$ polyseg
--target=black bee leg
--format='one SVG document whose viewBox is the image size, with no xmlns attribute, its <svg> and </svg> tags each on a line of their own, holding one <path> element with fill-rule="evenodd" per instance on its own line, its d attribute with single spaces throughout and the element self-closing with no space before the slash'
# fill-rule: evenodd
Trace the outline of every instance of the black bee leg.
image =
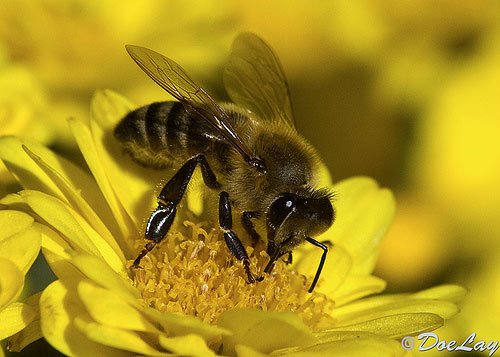
<svg viewBox="0 0 500 357">
<path fill-rule="evenodd" d="M 314 289 L 315 285 L 316 285 L 324 265 L 328 251 L 328 247 L 324 244 L 313 239 L 309 237 L 306 237 L 305 240 L 310 243 L 319 248 L 323 249 L 323 253 L 321 257 L 320 263 L 312 283 L 308 291 L 310 294 Z M 331 246 L 332 244 L 330 241 L 326 241 L 327 244 Z"/>
<path fill-rule="evenodd" d="M 176 209 L 176 203 L 171 200 L 161 200 L 159 199 L 158 206 L 151 215 L 147 223 L 145 235 L 145 239 L 150 240 L 144 247 L 133 263 L 133 267 L 139 267 L 140 262 L 145 255 L 154 248 L 156 244 L 160 242 L 166 235 L 175 217 Z"/>
<path fill-rule="evenodd" d="M 221 186 L 217 181 L 216 177 L 214 173 L 210 167 L 204 155 L 201 154 L 194 157 L 200 165 L 202 174 L 203 180 L 205 184 L 208 187 L 212 189 L 219 189 L 222 187 Z"/>
<path fill-rule="evenodd" d="M 282 253 L 278 250 L 271 256 L 270 260 L 264 269 L 264 272 L 270 274 L 272 271 L 275 265 L 276 260 L 280 258 L 282 256 L 286 254 L 288 254 L 288 255 L 287 259 L 283 262 L 285 262 L 285 264 L 291 264 L 292 262 L 292 253 L 293 252 L 289 251 Z"/>
<path fill-rule="evenodd" d="M 244 211 L 241 218 L 242 221 L 242 225 L 252 239 L 253 245 L 254 245 L 259 241 L 260 237 L 260 236 L 256 231 L 254 225 L 254 224 L 251 220 L 251 219 L 260 217 L 260 212 L 256 211 Z"/>
<path fill-rule="evenodd" d="M 215 175 L 209 166 L 205 156 L 200 154 L 189 159 L 175 174 L 165 185 L 158 196 L 158 206 L 151 215 L 147 223 L 145 233 L 145 239 L 151 241 L 146 244 L 144 248 L 134 261 L 133 266 L 138 267 L 141 260 L 146 254 L 154 248 L 156 244 L 163 240 L 170 228 L 174 220 L 176 212 L 176 207 L 182 198 L 196 166 L 200 164 L 204 181 L 207 186 L 211 188 L 220 188 L 220 184 L 217 181 Z"/>
<path fill-rule="evenodd" d="M 272 256 L 271 255 L 270 260 L 264 269 L 264 272 L 269 274 L 273 270 L 276 260 L 282 255 L 279 250 L 276 250 Z"/>
<path fill-rule="evenodd" d="M 224 233 L 224 238 L 227 245 L 234 257 L 242 262 L 248 279 L 248 283 L 255 283 L 256 279 L 260 282 L 261 278 L 255 278 L 250 271 L 250 261 L 246 251 L 237 235 L 232 230 L 232 215 L 228 192 L 222 191 L 219 196 L 219 223 L 220 227 Z"/>
</svg>

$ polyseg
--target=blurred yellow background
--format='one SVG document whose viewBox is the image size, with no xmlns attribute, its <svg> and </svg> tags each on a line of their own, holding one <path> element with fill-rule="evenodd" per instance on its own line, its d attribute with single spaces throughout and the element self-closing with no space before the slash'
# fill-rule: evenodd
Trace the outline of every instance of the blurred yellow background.
<svg viewBox="0 0 500 357">
<path fill-rule="evenodd" d="M 370 175 L 395 192 L 398 208 L 395 223 L 382 247 L 376 274 L 387 280 L 389 292 L 407 292 L 441 283 L 459 283 L 470 289 L 461 314 L 440 333 L 450 339 L 462 340 L 475 331 L 480 339 L 500 339 L 500 198 L 500 2 L 493 0 L 373 0 L 342 0 L 327 2 L 293 1 L 169 1 L 1 0 L 0 5 L 0 135 L 12 134 L 40 141 L 78 162 L 79 158 L 66 125 L 68 117 L 86 118 L 91 96 L 96 89 L 109 88 L 124 94 L 139 105 L 166 99 L 167 95 L 142 73 L 125 52 L 124 45 L 129 43 L 151 48 L 177 61 L 217 99 L 227 99 L 222 86 L 222 67 L 229 53 L 231 42 L 240 31 L 252 31 L 266 39 L 276 51 L 287 74 L 299 131 L 319 150 L 335 181 L 352 175 Z M 0 195 L 18 189 L 4 169 L 0 168 Z"/>
</svg>

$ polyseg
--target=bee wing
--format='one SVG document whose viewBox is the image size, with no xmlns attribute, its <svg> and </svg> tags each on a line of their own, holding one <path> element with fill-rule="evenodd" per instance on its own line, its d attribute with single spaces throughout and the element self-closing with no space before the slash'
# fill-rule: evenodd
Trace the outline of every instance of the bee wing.
<svg viewBox="0 0 500 357">
<path fill-rule="evenodd" d="M 224 70 L 224 82 L 226 90 L 231 99 L 237 104 L 253 112 L 264 120 L 281 120 L 290 126 L 295 127 L 287 80 L 280 62 L 270 46 L 258 36 L 252 33 L 242 33 L 234 41 L 230 58 Z"/>
<path fill-rule="evenodd" d="M 161 87 L 205 120 L 231 144 L 240 152 L 247 161 L 251 161 L 251 153 L 232 127 L 227 113 L 200 87 L 189 77 L 183 68 L 174 61 L 152 50 L 143 47 L 131 45 L 127 45 L 126 49 L 129 54 L 142 70 Z"/>
</svg>

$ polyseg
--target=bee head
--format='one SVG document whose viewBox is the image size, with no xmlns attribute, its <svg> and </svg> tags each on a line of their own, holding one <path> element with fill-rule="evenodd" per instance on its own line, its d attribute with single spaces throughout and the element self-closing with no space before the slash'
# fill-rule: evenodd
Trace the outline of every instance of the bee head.
<svg viewBox="0 0 500 357">
<path fill-rule="evenodd" d="M 268 239 L 268 245 L 267 252 L 271 257 L 283 254 L 291 250 L 297 245 L 303 242 L 306 237 L 315 236 L 324 232 L 330 227 L 334 219 L 334 211 L 331 201 L 331 194 L 324 190 L 317 190 L 307 194 L 286 193 L 279 195 L 269 207 L 266 218 Z"/>
</svg>

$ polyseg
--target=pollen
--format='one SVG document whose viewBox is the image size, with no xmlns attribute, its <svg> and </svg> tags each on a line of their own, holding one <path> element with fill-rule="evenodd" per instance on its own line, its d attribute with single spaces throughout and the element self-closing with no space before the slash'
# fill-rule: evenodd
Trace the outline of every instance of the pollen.
<svg viewBox="0 0 500 357">
<path fill-rule="evenodd" d="M 256 308 L 268 311 L 289 311 L 297 313 L 311 329 L 315 330 L 332 319 L 323 311 L 334 302 L 322 294 L 306 292 L 312 280 L 299 274 L 282 261 L 278 261 L 271 274 L 264 274 L 262 270 L 269 260 L 262 241 L 254 248 L 247 248 L 254 276 L 263 276 L 264 280 L 251 284 L 247 283 L 247 277 L 243 265 L 232 256 L 218 230 L 202 228 L 208 224 L 185 221 L 184 226 L 174 230 L 141 261 L 142 269 L 132 269 L 135 286 L 141 291 L 144 303 L 162 312 L 179 312 L 194 316 L 209 324 L 216 324 L 220 314 L 227 310 L 237 308 Z"/>
</svg>

